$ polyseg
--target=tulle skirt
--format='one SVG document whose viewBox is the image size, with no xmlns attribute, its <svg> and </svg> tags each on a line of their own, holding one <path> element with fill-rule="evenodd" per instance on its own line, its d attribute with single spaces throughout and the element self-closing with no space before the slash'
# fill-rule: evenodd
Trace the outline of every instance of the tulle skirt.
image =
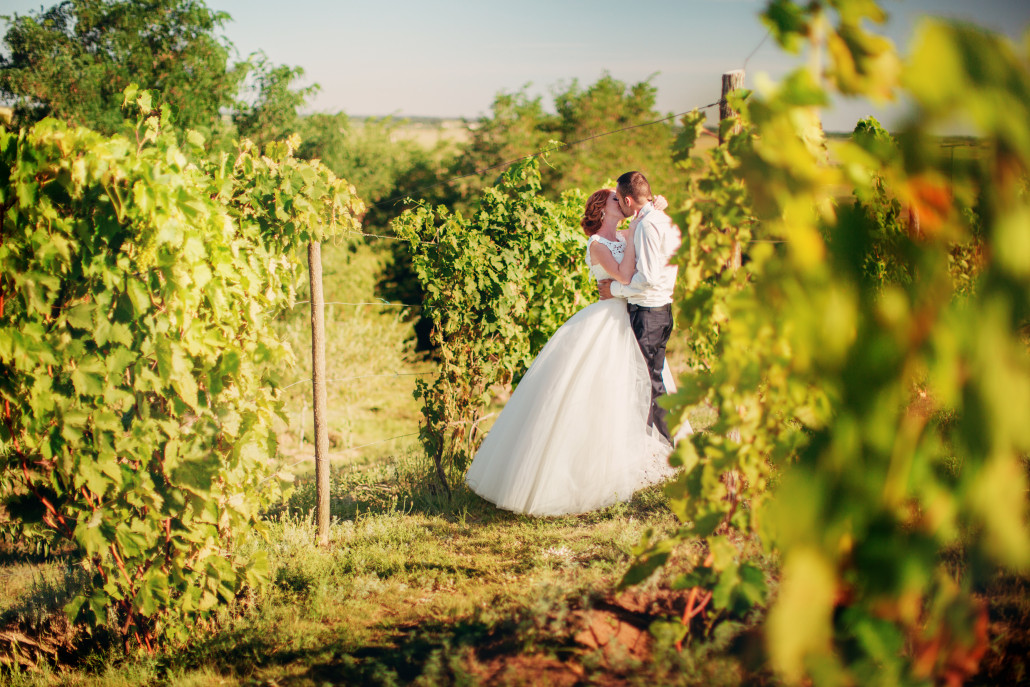
<svg viewBox="0 0 1030 687">
<path fill-rule="evenodd" d="M 584 307 L 559 328 L 532 364 L 487 435 L 469 469 L 465 481 L 474 492 L 502 508 L 533 515 L 557 515 L 591 511 L 631 497 L 636 490 L 672 475 L 667 459 L 672 447 L 646 425 L 651 389 L 645 362 L 631 328 L 624 299 L 609 299 Z"/>
</svg>

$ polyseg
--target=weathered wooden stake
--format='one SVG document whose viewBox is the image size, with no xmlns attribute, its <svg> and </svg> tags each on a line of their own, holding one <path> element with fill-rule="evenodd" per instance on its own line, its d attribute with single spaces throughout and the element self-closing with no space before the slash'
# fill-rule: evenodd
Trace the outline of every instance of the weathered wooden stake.
<svg viewBox="0 0 1030 687">
<path fill-rule="evenodd" d="M 303 451 L 304 445 L 305 419 L 307 409 L 306 396 L 302 402 L 302 410 L 299 417 L 299 449 L 297 450 Z"/>
<path fill-rule="evenodd" d="M 720 101 L 720 113 L 719 142 L 721 146 L 724 142 L 722 131 L 722 121 L 736 114 L 729 105 L 728 100 L 730 93 L 743 87 L 745 74 L 744 70 L 733 70 L 722 75 L 722 93 Z M 733 245 L 733 251 L 730 262 L 731 269 L 735 271 L 740 268 L 742 260 L 741 245 L 735 241 Z M 734 128 L 732 133 L 739 133 L 741 124 L 737 123 Z"/>
<path fill-rule="evenodd" d="M 720 125 L 722 121 L 736 114 L 729 105 L 728 100 L 728 96 L 734 91 L 743 87 L 745 74 L 744 70 L 733 70 L 722 75 L 722 92 L 720 102 Z M 739 123 L 734 129 L 733 133 L 738 133 L 740 129 Z M 724 143 L 720 127 L 720 135 L 719 140 L 720 144 Z"/>
<path fill-rule="evenodd" d="M 325 352 L 324 303 L 320 243 L 312 240 L 308 250 L 312 335 L 313 414 L 314 418 L 313 437 L 315 452 L 317 495 L 316 508 L 319 541 L 323 544 L 328 543 L 330 516 L 330 483 L 328 449 L 326 369 Z"/>
</svg>

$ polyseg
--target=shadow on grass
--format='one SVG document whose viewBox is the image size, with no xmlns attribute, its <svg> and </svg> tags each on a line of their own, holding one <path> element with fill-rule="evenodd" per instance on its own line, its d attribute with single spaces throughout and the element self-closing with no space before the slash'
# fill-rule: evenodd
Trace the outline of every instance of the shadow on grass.
<svg viewBox="0 0 1030 687">
<path fill-rule="evenodd" d="M 398 625 L 378 624 L 375 629 L 383 633 L 372 642 L 330 631 L 313 638 L 307 647 L 285 649 L 265 625 L 256 625 L 237 631 L 226 631 L 175 656 L 163 667 L 166 674 L 203 664 L 225 675 L 277 685 L 350 684 L 382 686 L 404 684 L 541 684 L 586 685 L 658 684 L 709 685 L 771 684 L 768 672 L 745 664 L 746 644 L 758 635 L 737 622 L 719 641 L 705 641 L 679 652 L 670 641 L 649 640 L 639 647 L 620 646 L 613 652 L 581 639 L 585 633 L 601 627 L 634 627 L 633 636 L 647 635 L 650 624 L 674 610 L 666 603 L 658 613 L 647 602 L 627 604 L 608 594 L 558 596 L 544 608 L 519 608 L 500 615 L 488 609 L 474 611 L 465 618 L 444 620 L 428 617 L 412 623 Z M 684 599 L 668 595 L 673 602 Z"/>
<path fill-rule="evenodd" d="M 468 676 L 469 658 L 474 650 L 477 661 L 507 656 L 514 657 L 529 651 L 545 651 L 551 654 L 573 651 L 570 638 L 560 637 L 533 641 L 533 619 L 525 616 L 506 617 L 490 623 L 476 613 L 472 617 L 455 621 L 424 620 L 416 624 L 378 628 L 389 633 L 373 644 L 353 640 L 343 632 L 333 637 L 324 632 L 307 647 L 284 649 L 266 626 L 258 625 L 220 633 L 168 658 L 161 671 L 167 674 L 200 665 L 214 666 L 219 672 L 232 674 L 245 679 L 262 679 L 274 674 L 274 684 L 283 685 L 337 684 L 386 685 L 408 684 L 420 677 L 429 684 L 453 684 Z"/>
<path fill-rule="evenodd" d="M 553 522 L 566 518 L 580 522 L 629 517 L 646 518 L 668 510 L 666 499 L 660 484 L 637 492 L 630 500 L 590 513 L 538 518 L 504 510 L 474 493 L 464 483 L 452 484 L 450 493 L 444 491 L 427 460 L 410 453 L 380 462 L 337 467 L 330 474 L 330 512 L 332 518 L 343 521 L 356 519 L 360 516 L 400 513 L 439 517 L 451 522 L 487 524 L 532 520 L 543 522 Z M 317 487 L 313 475 L 297 479 L 292 494 L 287 503 L 267 514 L 272 517 L 285 513 L 292 515 L 308 515 L 315 510 L 317 499 Z"/>
<path fill-rule="evenodd" d="M 42 547 L 30 548 L 26 545 L 20 546 L 13 545 L 8 542 L 1 542 L 0 547 L 0 566 L 11 566 L 20 564 L 37 565 L 51 563 L 61 563 L 72 564 L 80 560 L 81 556 L 70 543 L 64 542 L 55 549 L 46 549 Z"/>
<path fill-rule="evenodd" d="M 11 666 L 34 667 L 42 663 L 50 665 L 84 665 L 109 652 L 115 644 L 115 638 L 107 628 L 99 627 L 92 630 L 70 623 L 63 609 L 74 596 L 85 593 L 96 582 L 78 563 L 79 555 L 62 554 L 58 556 L 46 556 L 30 570 L 31 582 L 14 599 L 3 598 L 7 605 L 0 612 L 0 682 L 4 682 L 2 668 Z M 32 565 L 36 555 L 16 556 L 17 563 Z"/>
</svg>

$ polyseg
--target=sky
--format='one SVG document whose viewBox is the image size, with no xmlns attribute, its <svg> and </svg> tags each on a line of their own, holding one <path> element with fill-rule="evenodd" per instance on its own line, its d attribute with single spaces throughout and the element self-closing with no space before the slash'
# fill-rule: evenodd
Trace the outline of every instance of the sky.
<svg viewBox="0 0 1030 687">
<path fill-rule="evenodd" d="M 759 73 L 782 78 L 798 61 L 781 51 L 758 19 L 764 0 L 524 0 L 518 3 L 487 0 L 382 0 L 376 2 L 345 0 L 205 0 L 209 8 L 227 12 L 233 19 L 222 28 L 242 59 L 261 49 L 272 63 L 303 67 L 305 84 L 321 85 L 307 111 L 344 112 L 353 116 L 418 116 L 475 118 L 489 114 L 495 94 L 526 89 L 531 96 L 541 96 L 549 110 L 555 89 L 564 90 L 575 79 L 585 87 L 606 73 L 628 84 L 649 80 L 657 89 L 657 109 L 663 113 L 680 113 L 720 99 L 721 73 L 746 66 L 745 87 L 753 87 Z M 881 0 L 891 18 L 882 30 L 904 52 L 913 29 L 922 15 L 935 14 L 970 20 L 1021 42 L 1030 25 L 1030 0 Z M 850 130 L 858 119 L 872 113 L 889 126 L 902 118 L 904 106 L 878 106 L 838 99 L 822 119 L 827 130 Z M 0 0 L 0 15 L 40 9 L 41 0 Z"/>
</svg>

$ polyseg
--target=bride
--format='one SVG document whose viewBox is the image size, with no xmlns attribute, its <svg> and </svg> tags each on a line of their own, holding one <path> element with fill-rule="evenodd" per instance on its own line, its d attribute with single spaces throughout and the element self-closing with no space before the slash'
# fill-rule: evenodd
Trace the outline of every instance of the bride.
<svg viewBox="0 0 1030 687">
<path fill-rule="evenodd" d="M 626 300 L 615 298 L 594 303 L 577 312 L 555 332 L 524 376 L 478 450 L 465 478 L 473 492 L 505 509 L 540 516 L 587 512 L 630 498 L 638 489 L 666 478 L 673 473 L 666 459 L 672 448 L 657 432 L 653 436 L 646 425 L 652 389 L 646 364 L 630 325 Z M 580 224 L 589 237 L 586 260 L 594 280 L 613 279 L 628 284 L 635 270 L 633 225 L 623 233 L 615 230 L 623 217 L 614 189 L 602 189 L 590 195 Z M 666 367 L 666 387 L 675 390 Z"/>
</svg>

